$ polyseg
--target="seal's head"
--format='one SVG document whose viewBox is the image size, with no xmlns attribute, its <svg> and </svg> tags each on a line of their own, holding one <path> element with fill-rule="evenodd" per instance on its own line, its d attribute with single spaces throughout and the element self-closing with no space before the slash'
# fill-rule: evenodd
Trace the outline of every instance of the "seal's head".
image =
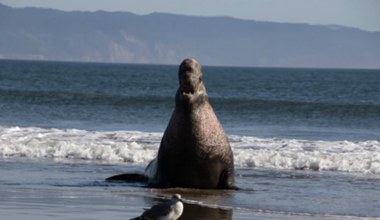
<svg viewBox="0 0 380 220">
<path fill-rule="evenodd" d="M 195 101 L 200 101 L 197 99 L 207 97 L 206 91 L 202 79 L 202 70 L 201 66 L 194 58 L 188 58 L 183 61 L 179 67 L 179 73 L 178 71 L 179 81 L 179 86 L 178 95 L 181 100 L 185 100 L 192 104 Z"/>
</svg>

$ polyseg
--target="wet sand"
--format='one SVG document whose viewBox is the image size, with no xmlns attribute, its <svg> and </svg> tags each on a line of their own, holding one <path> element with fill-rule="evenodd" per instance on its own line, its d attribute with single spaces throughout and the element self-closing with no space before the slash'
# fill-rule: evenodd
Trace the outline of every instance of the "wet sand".
<svg viewBox="0 0 380 220">
<path fill-rule="evenodd" d="M 320 173 L 312 171 L 282 171 L 236 168 L 236 181 L 241 190 L 209 190 L 174 188 L 170 189 L 154 189 L 135 184 L 109 183 L 105 181 L 106 177 L 128 170 L 133 171 L 141 171 L 145 166 L 132 166 L 124 164 L 113 164 L 77 161 L 33 160 L 12 158 L 8 159 L 1 158 L 0 163 L 0 201 L 1 219 L 22 220 L 26 219 L 35 220 L 68 219 L 74 220 L 93 219 L 129 219 L 140 215 L 144 210 L 171 197 L 175 193 L 181 194 L 184 201 L 184 212 L 180 219 L 227 219 L 241 220 L 248 219 L 281 220 L 302 219 L 314 220 L 347 219 L 376 219 L 379 215 L 379 183 L 377 178 L 367 179 L 371 176 L 358 176 L 329 173 Z"/>
</svg>

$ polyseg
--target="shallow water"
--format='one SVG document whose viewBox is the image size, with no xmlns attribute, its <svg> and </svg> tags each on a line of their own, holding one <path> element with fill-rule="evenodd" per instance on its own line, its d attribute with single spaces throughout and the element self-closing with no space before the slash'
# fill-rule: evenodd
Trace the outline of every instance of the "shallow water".
<svg viewBox="0 0 380 220">
<path fill-rule="evenodd" d="M 237 184 L 241 189 L 237 191 L 231 190 L 204 190 L 175 188 L 171 189 L 153 189 L 134 184 L 107 183 L 103 180 L 111 174 L 116 174 L 127 170 L 136 171 L 142 171 L 144 167 L 117 163 L 102 163 L 68 160 L 4 158 L 0 160 L 0 195 L 2 199 L 0 207 L 4 219 L 65 219 L 104 219 L 112 216 L 112 219 L 125 219 L 137 216 L 142 213 L 143 209 L 170 197 L 173 193 L 180 193 L 185 201 L 185 213 L 181 219 L 340 219 L 363 218 L 374 219 L 380 216 L 380 180 L 378 176 L 326 172 L 278 170 L 237 168 L 236 173 Z"/>
</svg>

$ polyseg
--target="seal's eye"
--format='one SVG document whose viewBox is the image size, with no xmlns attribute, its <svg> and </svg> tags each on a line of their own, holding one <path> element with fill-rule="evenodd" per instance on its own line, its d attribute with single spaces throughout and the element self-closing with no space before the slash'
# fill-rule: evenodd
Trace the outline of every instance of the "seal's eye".
<svg viewBox="0 0 380 220">
<path fill-rule="evenodd" d="M 202 82 L 202 77 L 199 77 L 199 82 Z"/>
</svg>

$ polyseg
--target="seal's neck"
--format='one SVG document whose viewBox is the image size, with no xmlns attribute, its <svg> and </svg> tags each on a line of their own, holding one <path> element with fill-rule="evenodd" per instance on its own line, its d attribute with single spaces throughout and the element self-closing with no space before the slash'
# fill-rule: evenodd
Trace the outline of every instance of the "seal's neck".
<svg viewBox="0 0 380 220">
<path fill-rule="evenodd" d="M 206 92 L 205 87 L 202 85 L 196 92 L 189 94 L 185 93 L 184 94 L 180 88 L 179 88 L 176 95 L 176 108 L 181 111 L 189 112 L 190 111 L 194 111 L 206 104 L 208 103 L 208 96 Z"/>
</svg>

